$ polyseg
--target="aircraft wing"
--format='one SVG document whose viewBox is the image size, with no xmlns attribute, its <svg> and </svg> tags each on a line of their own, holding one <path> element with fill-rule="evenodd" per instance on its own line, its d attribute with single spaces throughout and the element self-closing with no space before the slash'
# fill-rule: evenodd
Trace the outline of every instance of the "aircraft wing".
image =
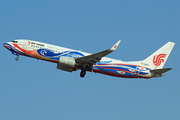
<svg viewBox="0 0 180 120">
<path fill-rule="evenodd" d="M 101 58 L 107 55 L 116 50 L 116 49 L 121 41 L 120 39 L 118 42 L 109 49 L 105 50 L 104 51 L 93 54 L 83 57 L 75 59 L 76 63 L 80 64 L 78 65 L 89 66 L 90 67 L 97 62 L 100 62 Z"/>
</svg>

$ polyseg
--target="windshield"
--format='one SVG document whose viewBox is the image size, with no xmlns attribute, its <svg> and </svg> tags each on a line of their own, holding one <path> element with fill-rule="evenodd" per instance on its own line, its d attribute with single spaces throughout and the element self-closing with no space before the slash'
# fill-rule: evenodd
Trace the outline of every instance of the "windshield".
<svg viewBox="0 0 180 120">
<path fill-rule="evenodd" d="M 18 41 L 11 41 L 14 43 L 18 43 Z"/>
</svg>

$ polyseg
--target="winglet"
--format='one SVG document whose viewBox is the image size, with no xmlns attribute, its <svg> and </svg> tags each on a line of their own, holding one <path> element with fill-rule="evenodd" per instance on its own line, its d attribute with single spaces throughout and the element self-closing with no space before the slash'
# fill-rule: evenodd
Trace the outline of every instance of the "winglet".
<svg viewBox="0 0 180 120">
<path fill-rule="evenodd" d="M 116 44 L 109 49 L 111 51 L 117 50 L 116 49 L 121 41 L 120 39 Z"/>
</svg>

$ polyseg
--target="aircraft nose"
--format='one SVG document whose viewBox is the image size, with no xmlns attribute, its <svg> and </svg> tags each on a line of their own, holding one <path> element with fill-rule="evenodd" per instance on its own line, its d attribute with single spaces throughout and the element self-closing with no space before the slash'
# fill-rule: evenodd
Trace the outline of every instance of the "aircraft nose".
<svg viewBox="0 0 180 120">
<path fill-rule="evenodd" d="M 4 43 L 3 45 L 5 48 L 10 49 L 10 44 L 9 46 L 8 42 Z"/>
<path fill-rule="evenodd" d="M 3 46 L 6 47 L 6 43 L 4 43 Z"/>
</svg>

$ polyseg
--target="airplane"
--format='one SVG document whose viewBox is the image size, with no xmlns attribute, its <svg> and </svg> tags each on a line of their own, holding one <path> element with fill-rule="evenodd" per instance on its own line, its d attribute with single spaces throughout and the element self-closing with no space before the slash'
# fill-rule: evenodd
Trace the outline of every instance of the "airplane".
<svg viewBox="0 0 180 120">
<path fill-rule="evenodd" d="M 163 46 L 155 52 L 145 59 L 140 61 L 127 61 L 127 62 L 119 60 L 106 57 L 105 56 L 116 50 L 116 49 L 121 41 L 122 40 L 120 40 L 109 49 L 104 50 L 104 51 L 93 54 L 87 53 L 80 50 L 75 50 L 63 47 L 53 45 L 41 42 L 30 40 L 22 39 L 18 39 L 16 40 L 12 40 L 14 41 L 4 43 L 3 46 L 12 52 L 12 54 L 18 56 L 14 59 L 17 61 L 19 60 L 19 55 L 21 55 L 51 62 L 56 63 L 57 65 L 57 69 L 69 72 L 71 72 L 75 71 L 79 69 L 81 70 L 80 75 L 80 77 L 84 77 L 86 73 L 86 71 L 92 72 L 99 73 L 116 77 L 131 78 L 143 78 L 147 79 L 164 76 L 163 75 L 164 73 L 172 69 L 173 68 L 163 68 L 163 67 L 173 48 L 175 44 L 176 43 L 170 42 L 168 42 Z"/>
</svg>

